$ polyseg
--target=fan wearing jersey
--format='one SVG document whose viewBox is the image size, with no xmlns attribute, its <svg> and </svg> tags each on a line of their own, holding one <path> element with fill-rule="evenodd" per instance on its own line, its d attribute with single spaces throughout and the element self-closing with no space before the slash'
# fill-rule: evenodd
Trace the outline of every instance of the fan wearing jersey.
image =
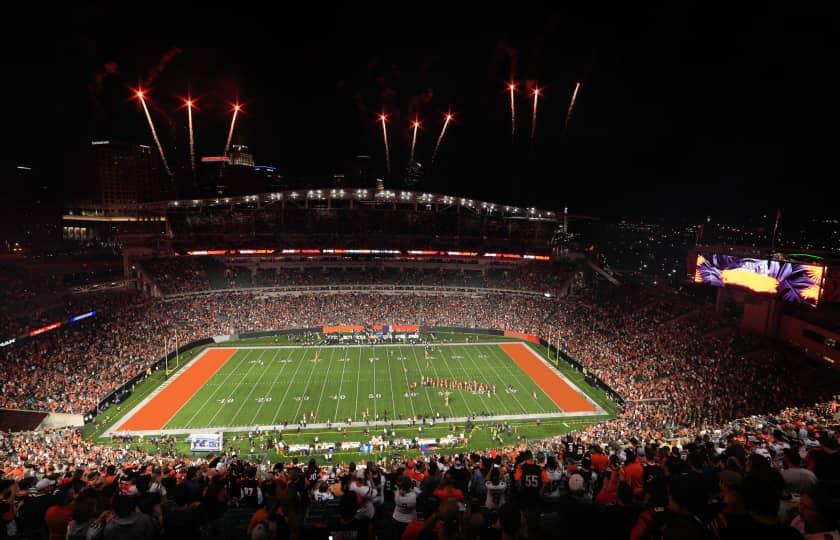
<svg viewBox="0 0 840 540">
<path fill-rule="evenodd" d="M 506 502 L 505 497 L 505 493 L 507 489 L 507 484 L 501 478 L 501 472 L 498 465 L 494 465 L 489 476 L 489 480 L 485 482 L 486 494 L 485 507 L 490 510 L 498 510 Z"/>
<path fill-rule="evenodd" d="M 377 495 L 377 491 L 374 487 L 371 479 L 366 479 L 366 475 L 364 470 L 358 469 L 355 474 L 356 475 L 350 486 L 350 490 L 357 495 L 361 502 L 360 507 L 356 513 L 356 518 L 360 520 L 368 520 L 373 518 L 375 511 L 373 501 Z"/>
<path fill-rule="evenodd" d="M 246 479 L 240 483 L 240 499 L 243 505 L 250 507 L 255 508 L 261 505 L 263 501 L 263 494 L 259 482 L 256 478 L 256 469 L 252 467 L 248 469 Z"/>
<path fill-rule="evenodd" d="M 399 481 L 398 489 L 394 494 L 395 507 L 392 515 L 394 528 L 394 538 L 401 538 L 403 532 L 407 524 L 417 519 L 417 499 L 420 489 L 415 486 L 415 482 L 407 476 L 403 476 Z"/>
<path fill-rule="evenodd" d="M 321 472 L 316 463 L 315 459 L 311 459 L 305 471 L 305 479 L 306 487 L 310 489 L 314 488 L 317 485 L 320 478 Z"/>
<path fill-rule="evenodd" d="M 316 503 L 327 502 L 334 499 L 334 495 L 329 489 L 329 485 L 324 481 L 320 481 L 316 489 L 313 493 L 313 498 Z"/>
<path fill-rule="evenodd" d="M 530 450 L 526 450 L 523 455 L 524 461 L 517 467 L 514 478 L 517 483 L 518 491 L 522 498 L 522 504 L 527 507 L 532 509 L 536 507 L 539 500 L 539 495 L 541 488 L 548 480 L 542 467 L 534 462 L 533 455 Z"/>
<path fill-rule="evenodd" d="M 553 455 L 547 458 L 544 474 L 546 478 L 546 482 L 543 486 L 542 493 L 542 498 L 544 502 L 553 503 L 560 499 L 562 495 L 562 488 L 564 476 L 563 466 L 557 460 Z"/>
<path fill-rule="evenodd" d="M 403 475 L 403 469 L 399 468 L 395 470 L 393 469 L 387 472 L 384 477 L 383 489 L 384 493 L 384 501 L 387 503 L 394 503 L 395 492 L 398 487 L 399 480 Z"/>
</svg>

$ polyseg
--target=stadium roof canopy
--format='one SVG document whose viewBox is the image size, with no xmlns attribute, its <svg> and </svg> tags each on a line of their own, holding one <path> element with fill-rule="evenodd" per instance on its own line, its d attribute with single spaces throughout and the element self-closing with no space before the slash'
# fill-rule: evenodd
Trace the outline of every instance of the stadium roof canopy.
<svg viewBox="0 0 840 540">
<path fill-rule="evenodd" d="M 258 207 L 284 205 L 289 204 L 301 208 L 329 208 L 334 204 L 343 207 L 411 207 L 416 211 L 458 208 L 477 214 L 491 215 L 505 218 L 557 222 L 562 215 L 555 211 L 494 203 L 450 195 L 400 190 L 377 190 L 365 188 L 329 188 L 325 189 L 314 189 L 292 190 L 241 196 L 197 199 L 183 199 L 141 204 L 134 207 L 143 210 L 173 210 L 181 208 L 189 209 L 199 207 Z"/>
</svg>

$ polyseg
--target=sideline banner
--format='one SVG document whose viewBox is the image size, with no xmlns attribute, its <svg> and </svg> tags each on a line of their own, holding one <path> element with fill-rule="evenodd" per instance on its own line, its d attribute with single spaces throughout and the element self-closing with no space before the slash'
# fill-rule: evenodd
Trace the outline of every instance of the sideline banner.
<svg viewBox="0 0 840 540">
<path fill-rule="evenodd" d="M 359 333 L 364 332 L 364 326 L 358 325 L 339 325 L 335 326 L 324 326 L 321 332 L 325 334 L 334 333 L 352 333 L 357 332 Z"/>
<path fill-rule="evenodd" d="M 222 436 L 221 432 L 216 434 L 194 434 L 189 436 L 188 439 L 190 443 L 190 450 L 194 452 L 220 452 L 222 449 Z"/>
</svg>

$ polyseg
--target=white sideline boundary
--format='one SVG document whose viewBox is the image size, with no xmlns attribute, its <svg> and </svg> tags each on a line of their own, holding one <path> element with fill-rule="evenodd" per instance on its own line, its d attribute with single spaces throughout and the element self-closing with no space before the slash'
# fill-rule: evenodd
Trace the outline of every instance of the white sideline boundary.
<svg viewBox="0 0 840 540">
<path fill-rule="evenodd" d="M 143 431 L 123 431 L 119 434 L 135 436 L 150 436 L 192 434 L 200 434 L 210 432 L 239 432 L 258 431 L 267 432 L 276 430 L 280 432 L 293 433 L 297 431 L 298 424 L 290 424 L 284 429 L 281 423 L 277 425 L 224 426 L 182 429 L 170 429 Z M 470 419 L 477 423 L 505 420 L 518 420 L 560 418 L 571 418 L 593 416 L 599 416 L 600 412 L 593 412 L 529 414 L 502 415 L 467 417 L 447 417 L 445 421 L 441 418 L 435 419 L 435 425 L 445 425 L 451 422 L 465 422 Z M 432 427 L 431 418 L 428 418 L 425 424 L 419 421 L 413 423 L 409 420 L 378 421 L 345 423 L 333 423 L 329 425 L 325 423 L 307 424 L 301 431 L 316 429 L 333 429 L 337 434 L 342 427 L 372 427 L 409 426 L 413 425 L 418 426 Z"/>
<path fill-rule="evenodd" d="M 210 349 L 231 349 L 242 350 L 314 348 L 335 349 L 340 348 L 425 347 L 425 344 L 398 344 L 330 345 L 264 345 L 238 346 L 234 345 L 216 346 L 208 346 L 125 414 L 119 421 L 102 433 L 101 437 L 114 437 L 117 431 L 119 435 L 142 436 L 175 435 L 180 434 L 201 434 L 210 431 L 239 432 L 258 431 L 282 431 L 282 425 L 218 426 L 153 430 L 122 431 L 118 429 L 165 388 L 185 372 Z M 594 401 L 574 383 L 525 342 L 512 340 L 510 341 L 429 343 L 433 346 L 477 346 L 515 344 L 525 348 L 547 366 L 554 373 L 595 407 L 595 411 L 566 412 L 499 415 L 476 417 L 447 417 L 446 422 L 465 422 L 470 418 L 478 422 L 490 422 L 504 420 L 517 420 L 582 417 L 607 415 L 606 411 Z M 386 422 L 380 421 L 345 423 L 332 423 L 329 428 L 326 423 L 308 424 L 300 430 L 325 429 L 337 429 L 341 427 L 363 426 L 368 427 L 403 426 L 412 425 L 412 420 L 390 420 Z M 299 424 L 289 424 L 285 432 L 296 431 Z M 415 421 L 416 426 L 425 425 Z M 442 422 L 442 418 L 437 420 L 438 424 Z M 431 426 L 427 420 L 426 426 Z"/>
<path fill-rule="evenodd" d="M 565 382 L 572 388 L 580 394 L 591 404 L 595 407 L 595 413 L 599 415 L 607 414 L 601 406 L 591 399 L 589 395 L 582 391 L 579 386 L 572 381 L 556 368 L 549 363 L 546 359 L 539 354 L 531 347 L 524 342 L 519 342 L 519 345 L 523 347 L 536 357 L 552 371 L 557 376 Z"/>
</svg>

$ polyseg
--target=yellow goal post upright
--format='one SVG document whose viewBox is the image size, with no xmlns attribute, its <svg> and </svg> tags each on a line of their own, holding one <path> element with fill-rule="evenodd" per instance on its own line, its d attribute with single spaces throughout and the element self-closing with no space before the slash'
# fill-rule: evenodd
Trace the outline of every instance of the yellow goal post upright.
<svg viewBox="0 0 840 540">
<path fill-rule="evenodd" d="M 164 336 L 164 348 L 165 370 L 166 377 L 167 376 L 176 371 L 179 367 L 179 345 L 177 332 L 172 337 Z M 170 354 L 171 356 L 170 348 L 174 346 L 175 362 L 174 368 L 170 366 Z"/>
</svg>

